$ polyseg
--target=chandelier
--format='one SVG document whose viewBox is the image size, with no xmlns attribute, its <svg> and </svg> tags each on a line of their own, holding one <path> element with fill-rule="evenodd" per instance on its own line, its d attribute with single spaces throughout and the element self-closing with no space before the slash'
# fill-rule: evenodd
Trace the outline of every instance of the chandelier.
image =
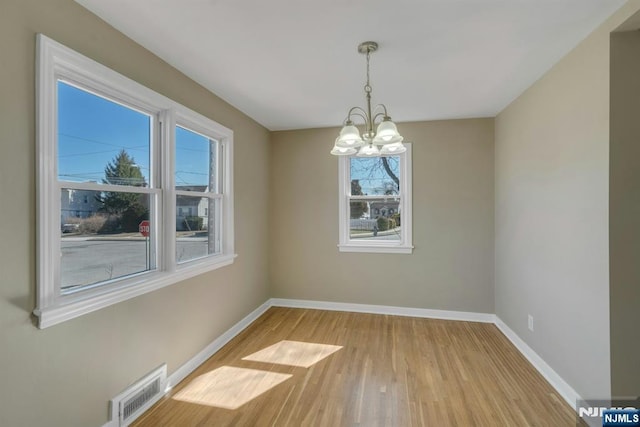
<svg viewBox="0 0 640 427">
<path fill-rule="evenodd" d="M 352 107 L 349 111 L 343 127 L 335 141 L 334 147 L 331 151 L 332 155 L 344 156 L 356 154 L 361 157 L 375 157 L 402 153 L 406 151 L 406 147 L 402 143 L 403 139 L 388 114 L 386 107 L 382 104 L 378 104 L 372 111 L 371 102 L 371 89 L 369 72 L 370 64 L 370 54 L 378 49 L 378 43 L 371 41 L 365 41 L 358 46 L 358 52 L 366 55 L 366 83 L 364 87 L 366 102 L 366 110 L 359 107 Z M 351 117 L 358 117 L 364 120 L 364 131 L 361 136 Z"/>
</svg>

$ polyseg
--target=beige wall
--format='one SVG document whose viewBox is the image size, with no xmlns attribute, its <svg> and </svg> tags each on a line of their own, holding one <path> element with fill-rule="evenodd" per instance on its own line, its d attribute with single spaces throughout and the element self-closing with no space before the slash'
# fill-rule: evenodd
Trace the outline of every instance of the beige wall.
<svg viewBox="0 0 640 427">
<path fill-rule="evenodd" d="M 107 400 L 161 362 L 168 362 L 170 373 L 270 296 L 279 297 L 496 313 L 584 397 L 607 396 L 612 378 L 614 391 L 630 390 L 625 379 L 636 361 L 615 325 L 637 325 L 637 314 L 626 302 L 638 300 L 629 283 L 637 283 L 638 271 L 627 255 L 638 253 L 637 242 L 624 238 L 626 232 L 637 232 L 637 199 L 628 197 L 637 172 L 633 162 L 638 156 L 628 130 L 612 131 L 611 184 L 609 188 L 609 32 L 640 8 L 640 1 L 632 0 L 495 119 L 490 119 L 458 120 L 401 124 L 400 130 L 413 144 L 413 207 L 415 252 L 411 255 L 340 253 L 337 249 L 337 159 L 328 154 L 338 129 L 276 132 L 272 134 L 89 13 L 71 0 L 3 0 L 0 12 L 0 139 L 0 194 L 3 199 L 0 218 L 0 426 L 98 426 L 107 420 Z M 40 32 L 235 130 L 236 264 L 44 330 L 35 328 L 30 317 L 35 301 L 35 127 L 34 57 L 36 32 Z M 611 372 L 609 364 L 609 214 L 611 218 Z M 526 314 L 535 316 L 535 333 L 526 330 Z"/>
<path fill-rule="evenodd" d="M 501 113 L 496 117 L 495 180 L 495 257 L 495 277 L 496 313 L 584 398 L 607 398 L 610 391 L 609 323 L 608 183 L 609 175 L 609 33 L 640 7 L 638 0 L 627 4 Z M 534 316 L 535 333 L 527 330 L 527 313 Z"/>
<path fill-rule="evenodd" d="M 413 241 L 415 248 L 413 255 L 346 253 L 338 252 L 338 158 L 328 155 L 339 129 L 319 129 L 296 131 L 273 132 L 271 145 L 270 256 L 272 293 L 274 297 L 493 313 L 493 119 L 477 119 L 428 122 L 403 123 L 398 126 L 406 140 L 413 141 Z"/>
<path fill-rule="evenodd" d="M 609 200 L 610 204 L 610 298 L 611 370 L 612 392 L 613 396 L 640 396 L 640 197 L 640 31 L 633 31 L 611 34 L 611 107 Z"/>
<path fill-rule="evenodd" d="M 170 373 L 268 298 L 266 252 L 268 223 L 264 212 L 268 201 L 268 132 L 260 126 L 113 29 L 71 0 L 3 0 L 0 9 L 0 141 L 0 194 L 3 201 L 0 210 L 0 393 L 0 425 L 13 427 L 56 426 L 99 426 L 107 421 L 108 400 L 134 381 L 162 362 L 167 362 Z M 43 330 L 36 329 L 29 316 L 35 305 L 35 148 L 34 60 L 36 35 L 38 31 L 195 110 L 235 130 L 236 250 L 239 256 L 233 265 Z"/>
</svg>

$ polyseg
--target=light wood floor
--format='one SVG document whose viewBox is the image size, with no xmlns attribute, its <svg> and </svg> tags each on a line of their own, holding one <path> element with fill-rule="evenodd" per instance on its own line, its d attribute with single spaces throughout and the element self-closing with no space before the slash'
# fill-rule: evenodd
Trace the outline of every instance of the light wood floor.
<svg viewBox="0 0 640 427">
<path fill-rule="evenodd" d="M 457 426 L 577 426 L 575 413 L 495 326 L 491 324 L 302 309 L 272 308 L 189 376 L 136 422 L 136 427 L 181 426 Z M 296 349 L 290 349 L 282 340 L 332 345 L 320 357 L 325 357 L 308 367 L 278 364 L 242 359 L 275 344 L 255 357 L 289 357 L 288 364 L 306 357 Z M 228 388 L 231 401 L 272 386 L 271 378 L 276 385 L 236 409 L 228 409 L 184 401 L 194 398 L 206 403 L 208 398 L 216 400 L 215 392 Z M 243 385 L 234 384 L 233 378 L 248 382 Z M 221 380 L 223 374 L 231 374 L 231 380 Z M 312 345 L 311 354 L 320 349 Z M 223 405 L 234 406 L 232 401 Z"/>
</svg>

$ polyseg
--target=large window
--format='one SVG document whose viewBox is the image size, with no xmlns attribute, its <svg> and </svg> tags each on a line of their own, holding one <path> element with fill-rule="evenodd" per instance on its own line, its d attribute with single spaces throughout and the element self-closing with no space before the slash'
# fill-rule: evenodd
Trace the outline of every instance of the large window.
<svg viewBox="0 0 640 427">
<path fill-rule="evenodd" d="M 340 250 L 348 252 L 412 253 L 411 232 L 412 221 L 411 208 L 411 145 L 406 143 L 407 151 L 401 155 L 371 158 L 345 156 L 339 158 L 339 168 Z"/>
<path fill-rule="evenodd" d="M 42 328 L 228 264 L 233 263 L 232 131 L 39 34 L 38 46 L 38 303 L 35 312 Z"/>
</svg>

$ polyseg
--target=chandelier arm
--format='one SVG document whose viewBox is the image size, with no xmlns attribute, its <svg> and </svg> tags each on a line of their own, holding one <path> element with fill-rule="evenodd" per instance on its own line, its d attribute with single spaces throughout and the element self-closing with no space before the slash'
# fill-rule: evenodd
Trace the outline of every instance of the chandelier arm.
<svg viewBox="0 0 640 427">
<path fill-rule="evenodd" d="M 352 107 L 349 111 L 347 116 L 347 120 L 350 120 L 352 115 L 357 115 L 365 119 L 365 124 L 368 123 L 368 117 L 367 113 L 363 108 L 359 107 L 355 106 L 357 107 Z M 358 111 L 358 114 L 354 113 Z"/>
<path fill-rule="evenodd" d="M 383 104 L 377 104 L 374 110 L 376 110 L 379 108 L 377 107 L 382 107 L 382 108 L 384 112 L 384 116 L 387 117 L 389 116 L 387 110 L 386 106 Z"/>
<path fill-rule="evenodd" d="M 359 112 L 354 112 L 349 115 L 357 116 L 363 119 L 364 121 L 365 126 L 367 126 L 368 123 L 367 118 L 365 115 Z M 364 114 L 364 111 L 363 112 Z"/>
<path fill-rule="evenodd" d="M 378 118 L 382 116 L 384 121 L 384 117 L 385 118 L 389 116 L 385 113 L 387 112 L 380 112 L 376 114 L 375 115 L 372 119 L 372 123 L 375 124 L 375 122 Z"/>
</svg>

